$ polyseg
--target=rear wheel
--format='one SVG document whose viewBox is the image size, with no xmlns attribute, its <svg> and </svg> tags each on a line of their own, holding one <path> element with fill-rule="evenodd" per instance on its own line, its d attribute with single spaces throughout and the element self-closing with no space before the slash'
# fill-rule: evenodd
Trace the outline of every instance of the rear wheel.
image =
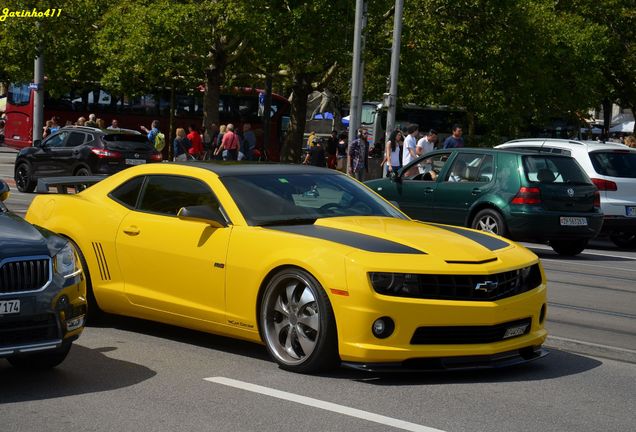
<svg viewBox="0 0 636 432">
<path fill-rule="evenodd" d="M 89 168 L 85 167 L 80 167 L 80 168 L 76 170 L 75 175 L 78 176 L 87 176 L 91 175 L 91 172 Z"/>
<path fill-rule="evenodd" d="M 636 248 L 636 233 L 624 232 L 615 232 L 610 235 L 610 238 L 615 245 L 619 247 L 628 249 L 632 249 Z"/>
<path fill-rule="evenodd" d="M 585 239 L 581 240 L 551 240 L 550 245 L 554 251 L 560 255 L 565 256 L 574 256 L 580 254 L 587 246 L 588 240 Z"/>
<path fill-rule="evenodd" d="M 63 344 L 59 349 L 34 353 L 22 354 L 12 356 L 7 358 L 10 364 L 17 368 L 26 369 L 43 370 L 52 368 L 62 363 L 67 356 L 72 346 L 70 342 L 68 342 Z"/>
<path fill-rule="evenodd" d="M 270 281 L 265 289 L 260 308 L 260 330 L 266 346 L 271 355 L 281 368 L 300 373 L 310 373 L 333 368 L 339 363 L 335 318 L 328 297 L 316 279 L 304 270 L 298 269 L 286 269 L 276 274 Z"/>
<path fill-rule="evenodd" d="M 32 178 L 32 169 L 30 165 L 26 162 L 22 162 L 16 167 L 14 180 L 15 179 L 17 189 L 21 192 L 26 193 L 30 193 L 34 191 L 36 183 Z"/>
<path fill-rule="evenodd" d="M 491 209 L 486 209 L 479 211 L 473 220 L 471 227 L 478 230 L 484 231 L 503 236 L 507 235 L 507 229 L 502 216 L 498 211 Z"/>
</svg>

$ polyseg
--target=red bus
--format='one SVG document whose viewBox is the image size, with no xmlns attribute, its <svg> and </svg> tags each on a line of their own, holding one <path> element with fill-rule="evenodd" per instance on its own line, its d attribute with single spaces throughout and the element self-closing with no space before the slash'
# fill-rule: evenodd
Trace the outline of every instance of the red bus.
<svg viewBox="0 0 636 432">
<path fill-rule="evenodd" d="M 89 91 L 72 91 L 59 98 L 52 98 L 45 92 L 44 105 L 44 119 L 48 120 L 54 116 L 60 118 L 60 126 L 64 126 L 66 122 L 75 123 L 79 117 L 87 117 L 91 112 L 110 126 L 112 119 L 117 119 L 120 128 L 139 130 L 141 125 L 149 127 L 152 120 L 159 120 L 161 130 L 167 133 L 169 123 L 170 97 L 169 90 L 142 96 L 117 95 L 100 88 Z M 18 149 L 33 145 L 32 127 L 34 104 L 34 90 L 30 89 L 28 84 L 9 84 L 6 105 L 5 145 Z M 262 109 L 262 90 L 250 88 L 240 88 L 221 95 L 219 103 L 220 124 L 233 123 L 239 132 L 244 123 L 250 123 L 257 138 L 257 148 L 262 150 L 264 143 Z M 283 124 L 289 113 L 289 103 L 287 99 L 277 94 L 272 94 L 269 143 L 266 151 L 269 159 L 278 161 L 283 137 Z M 201 125 L 203 114 L 203 92 L 196 92 L 191 94 L 177 93 L 176 98 L 174 128 L 182 127 L 186 129 L 191 124 Z"/>
</svg>

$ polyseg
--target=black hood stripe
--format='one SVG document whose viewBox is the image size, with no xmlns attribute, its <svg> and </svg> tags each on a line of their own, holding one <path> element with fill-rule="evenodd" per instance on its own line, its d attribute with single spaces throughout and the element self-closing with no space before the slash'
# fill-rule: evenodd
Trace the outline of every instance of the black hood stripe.
<svg viewBox="0 0 636 432">
<path fill-rule="evenodd" d="M 472 231 L 468 229 L 457 227 L 427 223 L 438 228 L 445 229 L 467 238 L 492 251 L 494 251 L 508 247 L 511 244 L 507 242 L 476 231 Z"/>
<path fill-rule="evenodd" d="M 266 228 L 310 237 L 326 240 L 371 252 L 382 253 L 409 254 L 426 254 L 425 252 L 391 241 L 363 234 L 356 233 L 339 229 L 310 225 L 295 225 L 291 226 L 275 226 L 268 227 Z"/>
</svg>

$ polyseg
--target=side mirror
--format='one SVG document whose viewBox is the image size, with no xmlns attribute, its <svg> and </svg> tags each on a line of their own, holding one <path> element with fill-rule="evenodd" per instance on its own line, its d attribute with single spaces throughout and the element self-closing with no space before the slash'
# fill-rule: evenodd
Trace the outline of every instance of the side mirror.
<svg viewBox="0 0 636 432">
<path fill-rule="evenodd" d="M 0 201 L 4 201 L 8 198 L 10 194 L 10 190 L 9 186 L 4 180 L 0 180 Z"/>
<path fill-rule="evenodd" d="M 182 207 L 179 211 L 177 216 L 183 220 L 196 221 L 206 223 L 215 228 L 222 228 L 227 226 L 228 224 L 224 216 L 218 208 L 213 208 L 208 205 L 198 205 L 194 206 Z"/>
</svg>

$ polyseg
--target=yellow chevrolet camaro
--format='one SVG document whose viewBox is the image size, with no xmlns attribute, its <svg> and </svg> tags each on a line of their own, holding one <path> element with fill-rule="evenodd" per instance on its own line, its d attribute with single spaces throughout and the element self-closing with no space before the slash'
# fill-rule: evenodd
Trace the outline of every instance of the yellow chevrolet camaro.
<svg viewBox="0 0 636 432">
<path fill-rule="evenodd" d="M 139 165 L 104 179 L 83 179 L 94 184 L 77 194 L 40 194 L 32 202 L 25 219 L 71 239 L 79 252 L 88 281 L 89 317 L 101 311 L 131 316 L 263 343 L 281 368 L 299 372 L 313 372 L 341 365 L 370 370 L 422 370 L 512 365 L 544 356 L 546 297 L 545 275 L 537 256 L 521 246 L 494 235 L 463 228 L 415 222 L 360 183 L 336 171 L 306 166 L 188 162 Z M 44 179 L 40 187 L 67 187 L 79 178 Z"/>
</svg>

